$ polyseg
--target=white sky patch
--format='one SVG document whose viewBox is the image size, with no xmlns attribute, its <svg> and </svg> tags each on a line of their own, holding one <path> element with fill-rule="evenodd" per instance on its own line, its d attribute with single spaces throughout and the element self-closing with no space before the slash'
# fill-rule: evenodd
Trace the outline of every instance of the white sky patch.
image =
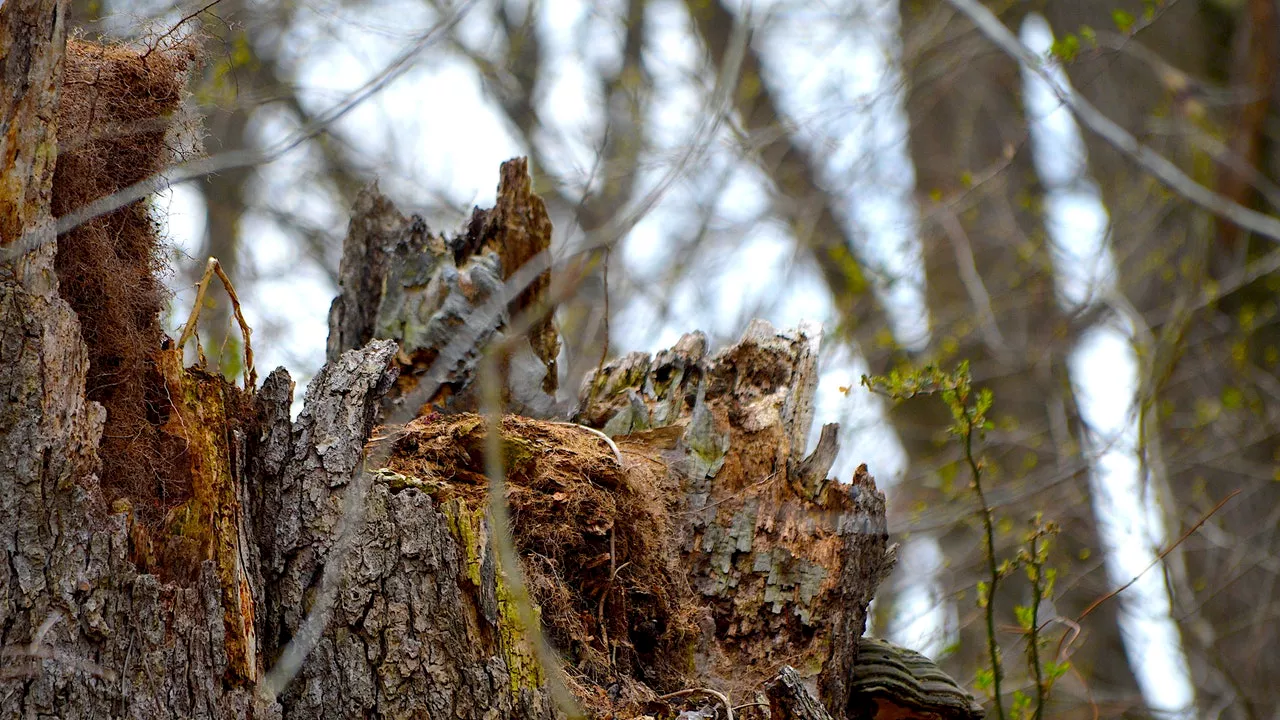
<svg viewBox="0 0 1280 720">
<path fill-rule="evenodd" d="M 1155 499 L 1143 494 L 1140 487 L 1135 403 L 1139 370 L 1128 332 L 1113 326 L 1100 326 L 1085 333 L 1069 360 L 1072 382 L 1097 455 L 1090 476 L 1091 493 L 1101 541 L 1105 544 L 1108 576 L 1118 586 L 1143 573 L 1167 538 Z M 1077 126 L 1042 79 L 1023 70 L 1036 165 L 1048 189 L 1047 210 L 1050 234 L 1058 250 L 1059 274 L 1065 278 L 1059 297 L 1068 305 L 1085 302 L 1094 291 L 1110 291 L 1116 271 L 1105 235 L 1107 219 L 1096 188 L 1087 175 L 1084 148 Z M 1194 710 L 1194 695 L 1177 628 L 1170 616 L 1170 601 L 1158 565 L 1139 579 L 1119 597 L 1121 630 L 1127 654 L 1148 705 L 1167 717 L 1190 718 Z M 1021 28 L 1022 41 L 1038 53 L 1046 54 L 1052 43 L 1052 31 L 1041 15 L 1030 15 Z M 1060 86 L 1069 87 L 1065 74 L 1056 65 L 1051 70 Z"/>
<path fill-rule="evenodd" d="M 195 256 L 199 251 L 205 230 L 206 213 L 202 195 L 190 184 L 180 184 L 157 193 L 153 202 L 159 210 L 164 224 L 164 239 L 171 247 L 172 251 L 168 256 L 171 268 L 186 267 L 195 262 Z M 176 271 L 166 279 L 172 294 L 163 327 L 168 333 L 176 338 L 180 332 L 181 324 L 185 323 L 195 297 L 195 289 Z"/>
<path fill-rule="evenodd" d="M 883 400 L 860 386 L 861 377 L 868 372 L 867 364 L 846 345 L 827 340 L 824 346 L 815 401 L 815 420 L 809 436 L 809 448 L 815 445 L 822 423 L 839 422 L 842 430 L 840 437 L 841 449 L 831 473 L 843 481 L 850 480 L 859 464 L 866 462 L 880 489 L 888 493 L 892 502 L 892 488 L 901 481 L 907 458 L 891 425 L 884 420 Z"/>
<path fill-rule="evenodd" d="M 597 62 L 616 66 L 622 39 L 609 34 L 601 19 L 584 2 L 541 3 L 538 27 L 543 56 L 543 73 L 538 80 L 536 101 L 544 116 L 555 120 L 539 130 L 537 141 L 543 150 L 542 155 L 550 166 L 545 170 L 567 180 L 577 189 L 588 180 L 596 159 L 606 123 L 599 76 L 592 68 L 590 59 L 584 54 L 596 47 Z"/>
<path fill-rule="evenodd" d="M 1046 222 L 1052 239 L 1059 299 L 1066 307 L 1079 307 L 1097 300 L 1099 294 L 1114 286 L 1116 267 L 1107 238 L 1107 218 L 1096 189 L 1082 190 L 1050 191 L 1046 200 Z"/>
<path fill-rule="evenodd" d="M 1070 111 L 1061 104 L 1049 86 L 1033 74 L 1024 70 L 1025 96 L 1033 127 L 1031 138 L 1034 165 L 1046 189 L 1046 219 L 1054 244 L 1059 297 L 1068 307 L 1084 305 L 1096 297 L 1099 291 L 1113 286 L 1115 281 L 1115 264 L 1107 234 L 1107 219 L 1098 188 L 1087 173 L 1087 159 L 1084 144 Z M 1052 40 L 1049 28 L 1041 16 L 1035 15 L 1024 24 L 1023 41 L 1039 53 L 1046 53 Z M 1048 70 L 1061 86 L 1068 87 L 1069 83 L 1060 66 L 1055 64 Z"/>
<path fill-rule="evenodd" d="M 928 316 L 923 291 L 923 270 L 914 197 L 914 175 L 906 143 L 908 127 L 900 68 L 901 56 L 900 29 L 896 3 L 883 0 L 860 0 L 840 22 L 818 22 L 824 11 L 794 8 L 782 2 L 755 4 L 760 15 L 773 10 L 777 17 L 771 31 L 763 34 L 761 46 L 772 85 L 785 108 L 805 108 L 805 115 L 791 118 L 797 123 L 797 137 L 807 144 L 812 157 L 825 159 L 825 177 L 841 179 L 848 186 L 828 188 L 842 200 L 837 210 L 853 236 L 868 235 L 857 242 L 871 265 L 896 338 L 909 348 L 922 348 L 928 340 Z"/>
<path fill-rule="evenodd" d="M 166 239 L 173 245 L 175 250 L 188 256 L 192 256 L 199 250 L 200 238 L 205 234 L 206 214 L 202 195 L 190 184 L 180 184 L 158 192 L 153 201 L 161 210 L 166 226 Z"/>
<path fill-rule="evenodd" d="M 935 580 L 945 572 L 945 556 L 936 537 L 918 533 L 904 540 L 897 551 L 901 571 L 897 576 L 911 579 L 899 588 L 895 617 L 887 630 L 889 636 L 895 641 L 935 659 L 941 657 L 945 649 L 958 634 L 958 609 L 944 595 L 940 584 Z M 932 580 L 920 581 L 919 577 Z"/>
<path fill-rule="evenodd" d="M 386 103 L 392 108 L 401 137 L 409 140 L 397 153 L 409 183 L 428 185 L 441 191 L 459 206 L 491 205 L 496 197 L 497 169 L 501 163 L 526 151 L 510 134 L 507 127 L 489 107 L 489 101 L 473 71 L 463 61 L 451 58 L 411 79 L 419 90 L 407 93 L 389 93 L 393 98 L 409 94 L 414 97 Z"/>
<path fill-rule="evenodd" d="M 445 51 L 444 31 L 438 29 L 439 39 L 412 61 L 414 66 L 334 124 L 331 130 L 354 143 L 366 157 L 372 157 L 384 192 L 409 199 L 420 195 L 424 186 L 442 194 L 460 207 L 492 200 L 497 187 L 495 169 L 500 163 L 524 151 L 492 107 L 480 80 L 470 62 Z M 398 37 L 388 38 L 384 29 L 358 22 L 336 23 L 336 37 L 331 47 L 299 64 L 299 96 L 314 113 L 328 109 L 378 75 L 419 36 L 434 28 L 440 19 L 425 10 L 422 3 L 392 3 L 387 11 L 400 19 Z M 468 44 L 485 45 L 495 32 L 482 12 L 466 13 L 459 26 Z"/>
</svg>

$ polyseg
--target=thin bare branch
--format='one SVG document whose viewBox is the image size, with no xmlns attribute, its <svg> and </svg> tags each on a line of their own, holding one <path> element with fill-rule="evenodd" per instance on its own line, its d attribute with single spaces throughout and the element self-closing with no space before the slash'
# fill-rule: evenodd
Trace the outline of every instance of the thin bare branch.
<svg viewBox="0 0 1280 720">
<path fill-rule="evenodd" d="M 1078 624 L 1098 607 L 1108 600 L 1118 595 L 1127 589 L 1161 561 L 1231 500 L 1242 492 L 1238 489 L 1226 496 L 1196 522 L 1185 531 L 1172 543 L 1158 554 L 1144 569 L 1118 588 L 1097 599 L 1084 610 L 1074 621 Z"/>
<path fill-rule="evenodd" d="M 1000 49 L 1043 80 L 1059 100 L 1084 125 L 1174 192 L 1207 211 L 1231 222 L 1243 229 L 1280 243 L 1280 219 L 1239 205 L 1223 195 L 1198 183 L 1166 158 L 1141 143 L 1131 134 L 1096 108 L 1092 103 L 1063 85 L 1047 68 L 1045 62 L 1015 37 L 992 12 L 975 0 L 946 0 L 957 10 L 969 18 L 981 33 Z"/>
</svg>

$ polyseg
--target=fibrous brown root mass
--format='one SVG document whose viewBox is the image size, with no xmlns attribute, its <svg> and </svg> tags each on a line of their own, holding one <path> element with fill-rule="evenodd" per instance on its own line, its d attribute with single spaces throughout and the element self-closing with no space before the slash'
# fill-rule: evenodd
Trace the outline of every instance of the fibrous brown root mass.
<svg viewBox="0 0 1280 720">
<path fill-rule="evenodd" d="M 167 296 L 161 277 L 165 268 L 157 219 L 146 200 L 139 200 L 80 224 L 59 236 L 56 264 L 61 294 L 77 313 L 90 360 L 86 396 L 104 405 L 108 415 L 99 454 L 103 462 L 100 479 L 108 500 L 127 496 L 142 517 L 153 521 L 190 496 L 180 469 L 182 447 L 159 431 L 169 413 L 155 359 L 164 338 L 159 319 Z M 158 173 L 180 156 L 175 123 L 180 116 L 187 74 L 196 57 L 187 43 L 150 50 L 122 46 L 69 40 L 58 115 L 58 151 L 52 197 L 53 215 L 63 217 Z"/>
<path fill-rule="evenodd" d="M 621 465 L 613 450 L 598 434 L 572 425 L 506 415 L 502 422 L 506 493 L 516 545 L 533 599 L 538 603 L 549 642 L 568 659 L 571 669 L 602 685 L 628 677 L 656 687 L 677 686 L 690 669 L 676 666 L 695 637 L 692 598 L 672 540 L 669 505 L 678 495 L 667 484 L 665 469 L 648 459 L 623 452 Z M 482 416 L 466 414 L 453 416 L 428 416 L 414 420 L 396 440 L 388 468 L 432 485 L 440 503 L 458 497 L 474 508 L 488 502 L 484 450 L 488 424 Z"/>
</svg>

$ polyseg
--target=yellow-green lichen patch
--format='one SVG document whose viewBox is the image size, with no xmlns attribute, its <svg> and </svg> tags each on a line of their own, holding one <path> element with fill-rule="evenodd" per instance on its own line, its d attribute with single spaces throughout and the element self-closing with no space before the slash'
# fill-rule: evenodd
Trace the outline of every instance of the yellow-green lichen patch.
<svg viewBox="0 0 1280 720">
<path fill-rule="evenodd" d="M 164 437 L 184 443 L 182 474 L 189 478 L 189 499 L 168 511 L 157 536 L 152 541 L 156 549 L 154 556 L 147 552 L 150 570 L 186 583 L 192 581 L 204 560 L 213 560 L 218 579 L 226 631 L 224 642 L 228 658 L 228 677 L 238 682 L 253 682 L 257 671 L 254 606 L 239 546 L 241 515 L 238 490 L 231 470 L 229 438 L 230 428 L 238 422 L 239 391 L 220 377 L 183 368 L 180 348 L 158 352 L 157 366 L 170 399 L 170 416 L 160 430 Z"/>
<path fill-rule="evenodd" d="M 482 584 L 482 562 L 488 547 L 488 537 L 483 510 L 471 510 L 462 500 L 454 499 L 441 506 L 441 510 L 445 515 L 449 528 L 458 541 L 462 554 L 465 577 L 478 589 Z"/>
<path fill-rule="evenodd" d="M 492 558 L 496 571 L 490 579 L 485 576 L 484 565 L 493 549 L 489 541 L 489 525 L 485 508 L 471 508 L 465 500 L 453 499 L 440 507 L 462 553 L 464 578 L 472 585 L 476 602 L 483 605 L 486 594 L 496 599 L 496 631 L 498 647 L 509 673 L 512 693 L 517 695 L 521 689 L 537 689 L 543 685 L 544 676 L 526 627 L 522 621 L 517 598 L 513 594 L 497 556 Z M 540 618 L 541 614 L 537 606 L 533 605 L 534 616 Z M 486 580 L 494 585 L 490 588 L 483 587 Z"/>
<path fill-rule="evenodd" d="M 530 603 L 535 622 L 541 623 L 541 609 L 526 595 L 522 599 L 514 594 L 499 563 L 499 568 L 495 578 L 498 606 L 500 647 L 510 676 L 512 694 L 518 694 L 521 689 L 536 689 L 544 684 L 544 672 L 538 660 L 529 630 L 521 620 L 520 602 Z"/>
</svg>

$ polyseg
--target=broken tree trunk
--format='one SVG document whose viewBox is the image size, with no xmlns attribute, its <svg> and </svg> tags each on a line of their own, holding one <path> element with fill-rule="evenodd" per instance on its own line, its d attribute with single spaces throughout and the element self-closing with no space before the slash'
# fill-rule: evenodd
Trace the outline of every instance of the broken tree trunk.
<svg viewBox="0 0 1280 720">
<path fill-rule="evenodd" d="M 545 258 L 551 228 L 522 161 L 504 164 L 497 207 L 476 214 L 465 233 L 438 238 L 370 190 L 359 200 L 344 253 L 342 293 L 333 306 L 327 364 L 309 384 L 298 420 L 291 420 L 292 381 L 282 368 L 247 390 L 181 363 L 181 349 L 162 337 L 127 362 L 85 341 L 151 333 L 154 316 L 94 311 L 75 283 L 58 284 L 49 207 L 60 207 L 51 164 L 6 165 L 4 251 L 26 236 L 44 240 L 34 251 L 6 253 L 0 279 L 0 529 L 6 539 L 0 619 L 4 648 L 0 711 L 11 716 L 186 718 L 430 717 L 435 718 L 671 717 L 680 709 L 704 708 L 703 717 L 865 717 L 853 683 L 868 601 L 893 560 L 884 525 L 884 500 L 863 467 L 849 486 L 826 479 L 837 448 L 830 428 L 807 457 L 803 445 L 811 422 L 819 334 L 815 327 L 781 333 L 758 321 L 736 343 L 713 354 L 697 332 L 653 357 L 632 353 L 604 367 L 583 387 L 574 422 L 506 414 L 496 425 L 476 414 L 483 353 L 495 343 L 503 400 L 528 412 L 555 408 L 556 337 L 547 317 Z M 60 42 L 24 46 L 14 39 L 15 18 L 35 25 L 37 38 L 59 38 L 61 6 L 30 0 L 0 6 L 6 79 L 27 71 L 24 94 L 5 96 L 4 117 L 24 117 L 17 156 L 51 144 L 48 109 L 57 101 Z M 68 62 L 101 62 L 95 92 L 134 82 L 180 78 L 182 60 L 84 46 Z M 137 233 L 137 264 L 150 262 L 148 224 L 130 221 L 146 207 L 127 206 L 94 221 Z M 491 448 L 501 460 L 511 536 L 497 532 L 489 496 Z M 128 275 L 109 274 L 99 279 L 127 307 L 147 307 Z M 98 153 L 105 168 L 139 148 L 94 141 L 68 151 Z M 93 250 L 93 225 L 58 237 L 57 254 Z M 75 196 L 88 202 L 118 189 L 107 176 Z M 134 391 L 124 396 L 99 383 L 108 368 Z"/>
<path fill-rule="evenodd" d="M 812 326 L 781 334 L 765 322 L 755 321 L 739 342 L 711 356 L 701 332 L 685 336 L 676 346 L 653 357 L 631 353 L 586 380 L 578 420 L 625 434 L 624 447 L 636 447 L 662 458 L 679 496 L 673 504 L 674 534 L 684 569 L 704 618 L 699 673 L 742 691 L 759 688 L 786 664 L 800 669 L 802 676 L 819 682 L 823 700 L 832 708 L 844 708 L 869 601 L 893 561 L 885 530 L 884 499 L 862 465 L 850 486 L 828 481 L 827 473 L 835 457 L 834 425 L 827 427 L 815 452 L 806 458 L 803 449 L 812 419 L 820 329 Z"/>
<path fill-rule="evenodd" d="M 509 419 L 503 425 L 513 530 L 550 640 L 568 660 L 569 679 L 580 699 L 598 714 L 639 709 L 660 694 L 700 683 L 750 698 L 785 665 L 796 666 L 832 706 L 844 707 L 869 598 L 889 564 L 882 498 L 863 467 L 852 487 L 826 481 L 836 451 L 831 430 L 808 459 L 802 451 L 812 417 L 819 332 L 815 327 L 784 334 L 756 322 L 739 343 L 712 356 L 701 333 L 654 357 L 635 353 L 607 366 L 584 386 L 577 421 L 618 437 L 618 454 L 582 428 Z M 431 406 L 446 411 L 476 384 L 477 349 L 437 362 L 452 338 L 446 329 L 493 338 L 511 321 L 509 313 L 482 311 L 507 275 L 495 250 L 463 256 L 453 249 L 479 244 L 434 238 L 417 218 L 404 218 L 373 189 L 359 197 L 344 252 L 342 293 L 334 304 L 329 352 L 332 358 L 390 327 L 405 331 L 399 367 L 422 378 L 444 369 L 428 386 L 401 382 L 394 393 L 399 403 L 419 389 L 414 409 L 449 384 L 455 393 Z M 453 528 L 462 553 L 485 572 L 449 592 L 481 597 L 477 634 L 490 657 L 502 657 L 514 684 L 544 687 L 531 647 L 503 645 L 520 621 L 500 599 L 505 591 L 489 535 L 481 448 L 486 430 L 478 418 L 430 415 L 414 421 L 398 436 L 373 489 L 433 507 L 436 526 Z M 498 206 L 526 206 L 529 181 L 523 163 L 504 166 Z M 346 617 L 351 626 L 329 633 L 360 643 L 363 614 Z M 299 687 L 335 687 L 318 676 Z M 385 676 L 375 663 L 356 674 Z M 315 574 L 322 558 L 314 557 L 302 574 Z M 489 236 L 498 248 L 506 241 L 499 230 Z M 520 379 L 507 375 L 506 397 Z M 372 282 L 359 266 L 375 268 Z M 539 202 L 527 212 L 545 214 Z"/>
</svg>

